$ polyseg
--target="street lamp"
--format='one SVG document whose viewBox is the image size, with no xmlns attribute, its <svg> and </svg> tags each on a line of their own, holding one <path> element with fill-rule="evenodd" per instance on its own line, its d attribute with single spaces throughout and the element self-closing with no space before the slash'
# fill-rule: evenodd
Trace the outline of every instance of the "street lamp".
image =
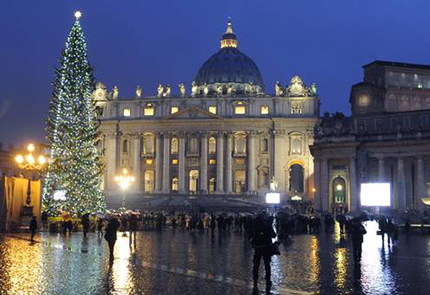
<svg viewBox="0 0 430 295">
<path fill-rule="evenodd" d="M 125 208 L 125 192 L 130 185 L 132 183 L 135 181 L 135 177 L 133 176 L 128 174 L 128 171 L 125 167 L 122 171 L 122 174 L 115 176 L 115 180 L 123 191 L 122 200 L 122 208 L 126 209 Z"/>
<path fill-rule="evenodd" d="M 17 163 L 19 168 L 29 171 L 30 173 L 28 180 L 28 184 L 26 204 L 23 208 L 23 215 L 27 216 L 31 216 L 33 213 L 33 206 L 29 206 L 31 205 L 31 172 L 41 170 L 48 160 L 42 155 L 38 155 L 37 160 L 33 154 L 35 147 L 33 144 L 29 144 L 27 148 L 29 154 L 25 155 L 18 154 L 15 158 L 16 163 Z"/>
</svg>

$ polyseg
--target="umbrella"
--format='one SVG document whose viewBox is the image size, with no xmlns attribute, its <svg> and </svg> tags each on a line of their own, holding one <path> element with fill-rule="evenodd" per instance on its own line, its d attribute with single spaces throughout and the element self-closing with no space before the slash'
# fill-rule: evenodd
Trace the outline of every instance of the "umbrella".
<svg viewBox="0 0 430 295">
<path fill-rule="evenodd" d="M 94 215 L 98 218 L 105 218 L 105 215 L 103 213 L 99 212 L 98 212 Z"/>
</svg>

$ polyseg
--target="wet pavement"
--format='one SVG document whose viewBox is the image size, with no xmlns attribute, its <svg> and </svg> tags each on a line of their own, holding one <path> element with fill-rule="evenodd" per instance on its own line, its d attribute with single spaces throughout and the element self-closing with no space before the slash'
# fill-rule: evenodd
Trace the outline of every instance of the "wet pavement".
<svg viewBox="0 0 430 295">
<path fill-rule="evenodd" d="M 190 234 L 184 230 L 178 229 L 174 231 L 169 228 L 161 232 L 138 232 L 136 249 L 130 250 L 128 237 L 118 236 L 113 265 L 109 264 L 107 243 L 92 233 L 85 240 L 80 232 L 71 236 L 43 233 L 38 235 L 36 242 L 30 243 L 27 234 L 0 234 L 0 294 L 146 294 L 202 294 L 207 295 L 218 294 L 266 294 L 263 280 L 259 287 L 261 291 L 253 293 L 251 272 L 253 251 L 240 235 L 232 233 L 224 237 L 203 233 Z M 399 294 L 430 294 L 430 237 L 417 234 L 401 235 L 395 246 L 382 245 L 381 237 L 376 235 L 377 223 L 367 223 L 368 234 L 364 238 L 362 263 L 358 266 L 354 264 L 349 237 L 341 237 L 338 232 L 334 234 L 304 235 L 295 235 L 289 244 L 281 246 L 281 255 L 272 257 L 272 294 L 321 294 L 325 295 L 344 294 L 394 295 Z"/>
</svg>

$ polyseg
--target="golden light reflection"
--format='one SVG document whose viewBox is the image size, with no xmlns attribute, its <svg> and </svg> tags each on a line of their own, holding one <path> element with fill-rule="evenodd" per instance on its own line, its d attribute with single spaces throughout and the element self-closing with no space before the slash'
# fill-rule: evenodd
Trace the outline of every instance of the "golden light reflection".
<svg viewBox="0 0 430 295">
<path fill-rule="evenodd" d="M 346 275 L 347 269 L 346 252 L 346 248 L 337 248 L 334 255 L 335 259 L 334 278 L 334 282 L 340 291 L 341 290 L 345 288 Z"/>
<path fill-rule="evenodd" d="M 130 255 L 129 241 L 128 237 L 118 237 L 115 246 L 114 256 L 115 258 L 112 271 L 113 279 L 114 284 L 115 282 L 115 290 L 120 290 L 124 291 L 130 288 L 132 283 L 130 279 L 129 259 Z"/>
<path fill-rule="evenodd" d="M 4 259 L 8 268 L 6 271 L 10 280 L 9 288 L 10 294 L 36 294 L 43 293 L 43 287 L 44 285 L 42 281 L 43 275 L 42 276 L 41 248 L 39 244 L 31 244 L 27 241 L 16 239 L 8 239 L 4 241 L 6 244 L 4 248 L 9 249 L 6 253 Z"/>
<path fill-rule="evenodd" d="M 319 262 L 320 264 L 318 248 L 319 248 L 319 242 L 317 238 L 318 237 L 313 236 L 312 238 L 311 245 L 310 259 L 311 263 L 311 278 L 312 282 L 316 285 L 318 285 L 318 284 L 320 273 Z"/>
</svg>

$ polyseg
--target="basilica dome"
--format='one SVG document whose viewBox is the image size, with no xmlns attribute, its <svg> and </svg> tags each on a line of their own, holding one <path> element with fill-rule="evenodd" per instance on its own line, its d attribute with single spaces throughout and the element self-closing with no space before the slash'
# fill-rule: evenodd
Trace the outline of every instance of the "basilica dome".
<svg viewBox="0 0 430 295">
<path fill-rule="evenodd" d="M 248 93 L 262 93 L 264 90 L 264 85 L 261 73 L 253 60 L 238 50 L 236 36 L 232 29 L 231 22 L 229 19 L 227 29 L 222 38 L 220 50 L 206 61 L 199 70 L 195 79 L 195 83 L 201 91 L 222 93 L 232 92 L 239 93 L 243 92 Z"/>
</svg>

